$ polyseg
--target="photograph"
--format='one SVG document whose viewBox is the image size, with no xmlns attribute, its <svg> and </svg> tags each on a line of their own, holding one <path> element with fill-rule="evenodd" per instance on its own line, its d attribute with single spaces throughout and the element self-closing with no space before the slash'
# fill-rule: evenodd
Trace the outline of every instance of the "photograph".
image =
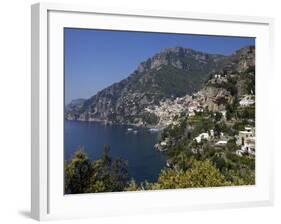
<svg viewBox="0 0 281 224">
<path fill-rule="evenodd" d="M 227 36 L 179 33 L 169 33 L 77 28 L 63 28 L 64 57 L 64 115 L 64 194 L 72 194 L 141 191 L 195 188 L 208 188 L 252 185 L 256 184 L 255 171 L 255 50 L 256 41 L 255 37 Z"/>
</svg>

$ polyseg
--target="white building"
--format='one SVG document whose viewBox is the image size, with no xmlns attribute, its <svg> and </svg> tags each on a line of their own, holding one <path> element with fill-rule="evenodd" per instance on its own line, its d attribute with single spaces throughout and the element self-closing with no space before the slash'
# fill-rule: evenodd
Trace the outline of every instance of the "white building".
<svg viewBox="0 0 281 224">
<path fill-rule="evenodd" d="M 206 139 L 204 140 L 209 140 L 210 137 L 208 133 L 202 133 L 200 134 L 196 137 L 193 139 L 197 141 L 197 143 L 200 143 L 202 140 Z"/>
<path fill-rule="evenodd" d="M 241 156 L 244 154 L 255 155 L 255 129 L 252 127 L 245 127 L 245 130 L 241 131 L 239 131 L 239 134 L 237 138 L 236 144 L 241 146 L 242 147 L 238 150 L 236 152 L 237 155 Z"/>
<path fill-rule="evenodd" d="M 227 144 L 227 141 L 225 140 L 221 140 L 216 143 L 214 144 L 217 146 L 223 146 Z"/>
<path fill-rule="evenodd" d="M 249 138 L 256 136 L 255 135 L 255 129 L 252 127 L 244 127 L 246 128 L 242 131 L 239 131 L 239 135 L 238 133 L 236 144 L 238 145 L 242 145 L 244 144 L 246 139 Z"/>
<path fill-rule="evenodd" d="M 253 137 L 249 137 L 251 138 L 246 139 L 244 145 L 241 146 L 241 150 L 243 153 L 247 153 L 251 155 L 255 155 L 255 138 Z"/>
<path fill-rule="evenodd" d="M 245 96 L 241 99 L 239 103 L 241 107 L 242 106 L 249 106 L 254 104 L 255 102 L 252 95 L 247 95 Z"/>
<path fill-rule="evenodd" d="M 236 150 L 236 155 L 240 156 L 241 158 L 243 155 L 243 151 L 241 150 Z"/>
<path fill-rule="evenodd" d="M 217 78 L 221 78 L 221 74 L 215 74 L 214 77 Z"/>
<path fill-rule="evenodd" d="M 226 110 L 221 110 L 223 111 L 220 111 L 223 117 L 223 119 L 226 119 Z"/>
<path fill-rule="evenodd" d="M 201 107 L 200 103 L 196 101 L 193 101 L 189 103 L 188 106 L 188 111 L 189 113 L 196 112 L 203 112 L 203 108 Z"/>
<path fill-rule="evenodd" d="M 193 111 L 189 112 L 188 113 L 188 114 L 190 117 L 195 116 L 195 112 Z"/>
</svg>

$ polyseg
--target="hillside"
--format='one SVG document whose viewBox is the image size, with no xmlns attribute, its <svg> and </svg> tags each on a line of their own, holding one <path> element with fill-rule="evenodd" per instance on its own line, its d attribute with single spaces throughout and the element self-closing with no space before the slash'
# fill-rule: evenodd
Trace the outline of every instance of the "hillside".
<svg viewBox="0 0 281 224">
<path fill-rule="evenodd" d="M 255 159 L 256 151 L 255 106 L 255 49 L 252 45 L 238 50 L 228 57 L 218 56 L 208 56 L 188 49 L 184 50 L 181 48 L 165 50 L 140 65 L 134 74 L 126 79 L 103 90 L 88 100 L 76 100 L 67 107 L 78 119 L 87 120 L 98 119 L 115 122 L 153 127 L 148 130 L 159 133 L 159 140 L 154 144 L 154 148 L 164 154 L 166 159 L 166 165 L 161 171 L 156 182 L 146 181 L 139 183 L 132 179 L 129 183 L 126 177 L 126 165 L 122 166 L 123 172 L 117 172 L 118 176 L 113 172 L 113 177 L 100 175 L 104 173 L 94 169 L 92 176 L 103 185 L 87 184 L 91 187 L 84 190 L 78 189 L 79 192 L 155 190 L 183 188 L 232 186 L 255 185 L 256 181 L 255 171 L 256 163 Z M 67 164 L 68 181 L 72 179 L 72 167 L 82 158 L 88 158 L 84 154 L 78 151 L 71 163 Z M 89 167 L 95 167 L 101 169 L 111 169 L 111 166 L 99 167 L 103 162 L 92 163 L 88 161 Z M 73 189 L 68 184 L 66 191 L 77 193 L 77 189 Z M 116 186 L 116 178 L 123 181 Z M 109 158 L 106 154 L 102 158 Z M 87 113 L 89 117 L 82 116 Z M 109 180 L 114 180 L 113 184 Z M 81 163 L 85 163 L 82 159 Z"/>
<path fill-rule="evenodd" d="M 219 55 L 208 54 L 180 47 L 166 49 L 141 63 L 135 71 L 125 79 L 102 90 L 87 100 L 79 101 L 79 103 L 72 102 L 67 107 L 65 115 L 66 119 L 89 121 L 96 120 L 117 123 L 141 125 L 156 125 L 159 121 L 159 117 L 153 113 L 148 112 L 147 108 L 160 105 L 160 102 L 167 100 L 173 100 L 177 98 L 192 94 L 198 91 L 211 86 L 210 80 L 216 72 L 223 74 L 237 72 L 241 73 L 242 71 L 251 67 L 253 63 L 254 47 L 243 48 L 232 55 L 228 57 Z M 238 84 L 244 86 L 244 81 Z"/>
<path fill-rule="evenodd" d="M 246 184 L 254 184 L 255 154 L 255 51 L 254 47 L 248 47 L 240 50 L 223 61 L 223 67 L 216 72 L 211 74 L 209 78 L 205 83 L 202 89 L 190 96 L 186 96 L 172 101 L 165 101 L 161 102 L 160 106 L 153 108 L 148 108 L 149 112 L 161 117 L 160 123 L 167 124 L 161 134 L 161 140 L 154 146 L 161 151 L 165 151 L 168 156 L 168 165 L 177 169 L 189 169 L 193 159 L 204 161 L 210 159 L 229 181 L 234 182 L 239 185 Z"/>
</svg>

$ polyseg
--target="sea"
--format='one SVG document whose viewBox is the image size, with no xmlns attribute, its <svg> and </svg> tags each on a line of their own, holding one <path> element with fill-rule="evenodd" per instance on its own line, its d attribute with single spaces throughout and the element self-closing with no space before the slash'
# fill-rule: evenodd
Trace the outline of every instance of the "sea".
<svg viewBox="0 0 281 224">
<path fill-rule="evenodd" d="M 107 125 L 101 122 L 72 121 L 65 120 L 64 125 L 64 159 L 69 162 L 78 148 L 82 147 L 92 161 L 100 159 L 102 156 L 104 146 L 108 145 L 110 148 L 109 154 L 112 159 L 121 158 L 128 161 L 128 165 L 129 179 L 133 179 L 138 183 L 145 181 L 153 182 L 157 181 L 161 169 L 165 167 L 166 161 L 165 153 L 155 150 L 154 145 L 160 140 L 161 131 L 153 129 L 144 128 L 126 125 L 119 125 L 115 124 Z"/>
</svg>

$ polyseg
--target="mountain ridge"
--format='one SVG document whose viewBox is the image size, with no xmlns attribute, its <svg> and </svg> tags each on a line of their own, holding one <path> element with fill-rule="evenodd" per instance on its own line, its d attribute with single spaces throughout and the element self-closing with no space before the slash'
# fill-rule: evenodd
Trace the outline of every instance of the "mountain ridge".
<svg viewBox="0 0 281 224">
<path fill-rule="evenodd" d="M 115 123 L 127 124 L 146 125 L 148 124 L 147 120 L 158 120 L 154 116 L 145 112 L 145 108 L 149 106 L 158 105 L 161 100 L 166 99 L 170 99 L 194 93 L 202 88 L 204 84 L 212 73 L 219 71 L 225 72 L 232 69 L 237 71 L 237 66 L 242 69 L 246 65 L 242 63 L 244 59 L 247 60 L 247 52 L 253 50 L 251 46 L 240 49 L 230 56 L 226 56 L 215 54 L 210 54 L 193 50 L 194 49 L 179 47 L 167 48 L 149 58 L 145 61 L 140 63 L 136 70 L 126 78 L 105 88 L 94 95 L 77 106 L 71 102 L 67 107 L 65 118 L 71 120 L 94 121 L 107 121 Z"/>
</svg>

